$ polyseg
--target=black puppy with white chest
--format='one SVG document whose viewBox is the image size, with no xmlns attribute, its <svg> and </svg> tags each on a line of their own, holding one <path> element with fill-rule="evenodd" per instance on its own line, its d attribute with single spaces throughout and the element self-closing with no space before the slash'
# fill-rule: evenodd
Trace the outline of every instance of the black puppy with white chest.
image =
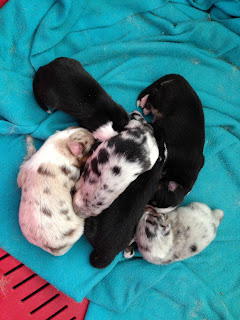
<svg viewBox="0 0 240 320">
<path fill-rule="evenodd" d="M 92 132 L 111 121 L 112 128 L 118 132 L 122 131 L 129 120 L 128 115 L 124 108 L 115 102 L 100 85 L 83 67 L 78 61 L 73 59 L 62 57 L 54 60 L 48 64 L 39 68 L 35 75 L 33 83 L 33 89 L 34 95 L 40 107 L 46 111 L 50 108 L 56 110 L 60 110 L 76 118 L 80 126 L 86 128 Z"/>
<path fill-rule="evenodd" d="M 204 163 L 203 149 L 205 140 L 204 115 L 202 105 L 200 100 L 196 93 L 190 85 L 182 76 L 175 74 L 170 74 L 161 78 L 141 92 L 137 101 L 137 105 L 143 107 L 143 113 L 146 115 L 152 112 L 154 116 L 152 126 L 153 126 L 156 140 L 158 140 L 158 130 L 160 133 L 160 139 L 163 136 L 166 145 L 167 157 L 163 172 L 163 176 L 159 183 L 156 193 L 150 202 L 152 206 L 161 208 L 162 213 L 170 211 L 183 202 L 184 198 L 191 190 Z"/>
</svg>

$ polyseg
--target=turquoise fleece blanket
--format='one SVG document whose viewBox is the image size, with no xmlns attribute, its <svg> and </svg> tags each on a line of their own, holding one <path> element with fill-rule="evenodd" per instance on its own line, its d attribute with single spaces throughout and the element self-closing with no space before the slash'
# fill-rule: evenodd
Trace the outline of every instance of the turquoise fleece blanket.
<svg viewBox="0 0 240 320">
<path fill-rule="evenodd" d="M 91 300 L 86 320 L 111 319 L 123 320 L 148 319 L 180 320 L 185 319 L 240 319 L 240 169 L 240 16 L 240 2 L 236 0 L 172 0 L 122 1 L 92 0 L 10 0 L 0 11 L 0 172 L 1 176 L 0 195 L 0 246 L 66 294 L 80 302 L 85 296 Z M 166 266 L 151 265 L 140 258 L 127 261 L 119 254 L 113 263 L 103 271 L 91 267 L 88 261 L 91 247 L 83 236 L 65 256 L 55 257 L 28 243 L 22 235 L 18 223 L 18 212 L 20 193 L 16 181 L 18 170 L 26 151 L 25 138 L 29 132 L 35 139 L 38 146 L 50 135 L 75 123 L 72 118 L 61 112 L 49 115 L 39 108 L 32 94 L 32 81 L 35 70 L 54 59 L 63 56 L 78 59 L 83 65 L 100 83 L 114 99 L 129 111 L 135 109 L 136 98 L 141 90 L 160 77 L 169 73 L 179 73 L 189 81 L 202 100 L 206 121 L 205 165 L 193 190 L 186 198 L 185 203 L 196 201 L 204 202 L 213 208 L 222 208 L 226 213 L 218 231 L 217 237 L 207 249 L 193 258 Z"/>
</svg>

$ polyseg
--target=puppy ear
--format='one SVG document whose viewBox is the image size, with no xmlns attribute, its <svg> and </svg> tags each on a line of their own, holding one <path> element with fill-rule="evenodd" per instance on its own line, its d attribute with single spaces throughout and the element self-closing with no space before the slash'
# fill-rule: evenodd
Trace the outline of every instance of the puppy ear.
<svg viewBox="0 0 240 320">
<path fill-rule="evenodd" d="M 83 144 L 75 141 L 68 141 L 68 147 L 71 152 L 74 156 L 79 156 L 83 151 Z"/>
<path fill-rule="evenodd" d="M 168 224 L 161 229 L 163 229 L 163 233 L 165 237 L 166 236 L 170 233 L 170 224 Z"/>
<path fill-rule="evenodd" d="M 168 184 L 168 190 L 174 192 L 179 188 L 182 188 L 182 186 L 176 182 L 174 181 L 170 181 Z"/>
<path fill-rule="evenodd" d="M 155 208 L 149 205 L 147 205 L 145 209 L 145 211 L 146 211 L 152 214 L 158 214 L 158 213 Z"/>
</svg>

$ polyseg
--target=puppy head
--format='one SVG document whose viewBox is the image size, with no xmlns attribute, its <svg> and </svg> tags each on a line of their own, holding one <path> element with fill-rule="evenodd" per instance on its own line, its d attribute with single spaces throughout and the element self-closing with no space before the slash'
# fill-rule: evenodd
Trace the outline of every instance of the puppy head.
<svg viewBox="0 0 240 320">
<path fill-rule="evenodd" d="M 161 238 L 169 236 L 172 231 L 171 232 L 171 227 L 167 220 L 166 216 L 162 213 L 158 209 L 148 205 L 149 206 L 146 206 L 144 215 L 146 227 L 145 231 L 148 238 L 154 237 L 154 235 L 159 237 Z"/>
<path fill-rule="evenodd" d="M 91 133 L 87 130 L 82 128 L 75 127 L 71 127 L 61 131 L 57 132 L 56 134 L 50 137 L 49 142 L 54 144 L 58 151 L 66 156 L 70 160 L 71 164 L 80 167 L 87 160 L 87 156 L 90 150 L 93 145 L 95 140 Z"/>
<path fill-rule="evenodd" d="M 173 244 L 173 234 L 170 223 L 169 224 L 165 215 L 157 212 L 156 208 L 149 206 L 147 206 L 143 215 L 138 224 L 136 232 L 136 241 L 138 246 L 139 252 L 143 255 L 144 259 L 151 262 L 153 259 L 155 257 L 164 259 L 169 252 L 172 248 Z"/>
<path fill-rule="evenodd" d="M 185 189 L 178 183 L 174 181 L 170 181 L 164 178 L 160 180 L 158 188 L 152 200 L 149 202 L 152 206 L 164 209 L 166 210 L 163 212 L 167 212 L 171 211 L 182 203 L 186 194 Z"/>
<path fill-rule="evenodd" d="M 115 107 L 114 108 L 113 113 L 111 119 L 112 117 L 113 125 L 113 129 L 118 132 L 121 132 L 128 123 L 129 122 L 129 118 L 128 114 L 124 108 L 122 106 L 118 105 Z"/>
</svg>

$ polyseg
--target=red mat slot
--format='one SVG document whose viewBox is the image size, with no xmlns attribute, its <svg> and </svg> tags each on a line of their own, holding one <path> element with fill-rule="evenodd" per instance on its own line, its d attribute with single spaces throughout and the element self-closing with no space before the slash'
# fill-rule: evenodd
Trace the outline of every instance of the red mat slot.
<svg viewBox="0 0 240 320">
<path fill-rule="evenodd" d="M 8 254 L 4 250 L 0 249 L 0 319 L 3 320 L 52 320 L 83 320 L 86 313 L 89 301 L 85 299 L 79 304 L 58 290 L 20 262 Z"/>
</svg>

